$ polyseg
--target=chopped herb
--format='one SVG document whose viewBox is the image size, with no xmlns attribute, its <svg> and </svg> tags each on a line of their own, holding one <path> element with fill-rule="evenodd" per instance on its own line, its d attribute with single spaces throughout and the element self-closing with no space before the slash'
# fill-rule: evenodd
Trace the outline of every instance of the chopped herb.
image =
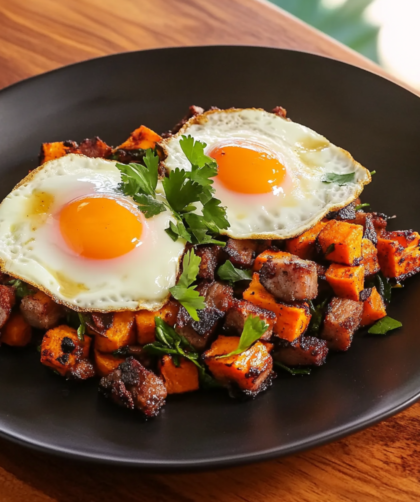
<svg viewBox="0 0 420 502">
<path fill-rule="evenodd" d="M 368 282 L 367 287 L 376 287 L 378 292 L 388 304 L 391 302 L 392 286 L 389 280 L 385 277 L 381 271 L 375 275 L 373 279 Z"/>
<path fill-rule="evenodd" d="M 134 201 L 138 204 L 138 208 L 142 211 L 146 218 L 150 218 L 167 210 L 165 206 L 164 203 L 160 202 L 154 198 L 150 195 L 142 194 L 137 194 L 133 196 Z"/>
<path fill-rule="evenodd" d="M 131 354 L 129 349 L 130 349 L 128 345 L 121 347 L 118 349 L 112 352 L 112 354 L 113 356 L 118 358 L 121 357 L 125 357 Z"/>
<path fill-rule="evenodd" d="M 277 367 L 286 371 L 292 375 L 310 375 L 311 373 L 311 369 L 309 368 L 292 368 L 285 365 L 276 361 L 274 361 L 274 365 Z"/>
<path fill-rule="evenodd" d="M 376 174 L 376 170 L 372 170 L 374 171 L 370 171 L 370 175 L 372 176 Z"/>
<path fill-rule="evenodd" d="M 9 285 L 15 288 L 15 291 L 16 297 L 20 298 L 24 298 L 26 296 L 30 296 L 35 294 L 36 290 L 24 282 L 18 279 L 16 279 L 8 282 L 8 286 Z"/>
<path fill-rule="evenodd" d="M 201 310 L 205 308 L 205 300 L 196 290 L 196 286 L 191 286 L 196 280 L 198 275 L 201 258 L 195 255 L 193 248 L 185 254 L 183 260 L 183 271 L 176 285 L 170 289 L 172 296 L 182 304 L 195 321 L 200 321 L 196 310 Z"/>
<path fill-rule="evenodd" d="M 338 186 L 343 186 L 355 182 L 355 174 L 354 172 L 352 173 L 342 174 L 332 173 L 328 173 L 322 178 L 322 182 L 325 183 L 334 183 L 340 185 Z"/>
<path fill-rule="evenodd" d="M 326 256 L 333 252 L 335 249 L 335 244 L 333 243 L 331 244 L 330 244 L 326 250 L 325 255 Z"/>
<path fill-rule="evenodd" d="M 370 207 L 370 203 L 362 203 L 354 207 L 355 211 L 359 211 L 361 209 L 365 207 Z"/>
<path fill-rule="evenodd" d="M 245 280 L 252 280 L 252 270 L 244 270 L 236 268 L 234 266 L 228 259 L 225 263 L 218 268 L 217 273 L 220 279 L 231 282 L 235 282 Z"/>
<path fill-rule="evenodd" d="M 36 348 L 37 352 L 41 353 L 41 345 L 37 345 Z"/>
<path fill-rule="evenodd" d="M 86 320 L 84 314 L 80 313 L 78 313 L 78 316 L 80 324 L 78 328 L 77 329 L 77 335 L 79 340 L 84 341 L 84 336 L 86 332 Z"/>
<path fill-rule="evenodd" d="M 321 327 L 326 307 L 329 301 L 330 297 L 328 295 L 322 302 L 315 306 L 312 301 L 309 301 L 311 316 L 311 318 L 309 326 L 308 331 L 315 336 L 317 336 Z"/>
<path fill-rule="evenodd" d="M 189 135 L 187 136 L 183 136 L 180 142 L 181 148 L 185 155 L 192 165 L 201 168 L 207 165 L 216 169 L 214 176 L 217 174 L 217 165 L 213 159 L 209 157 L 204 154 L 205 143 L 198 141 L 194 141 L 194 138 Z"/>
<path fill-rule="evenodd" d="M 375 323 L 368 331 L 369 334 L 385 335 L 389 332 L 402 326 L 402 323 L 388 316 L 386 316 Z"/>
<path fill-rule="evenodd" d="M 269 326 L 265 321 L 261 320 L 258 316 L 249 315 L 246 320 L 244 326 L 237 349 L 229 353 L 224 355 L 218 356 L 218 358 L 225 358 L 242 353 L 249 349 L 253 343 L 259 339 L 267 330 Z"/>
</svg>

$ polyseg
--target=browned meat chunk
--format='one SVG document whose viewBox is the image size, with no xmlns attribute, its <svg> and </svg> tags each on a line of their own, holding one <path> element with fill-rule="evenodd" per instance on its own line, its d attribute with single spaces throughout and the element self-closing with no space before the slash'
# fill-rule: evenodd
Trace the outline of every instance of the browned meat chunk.
<svg viewBox="0 0 420 502">
<path fill-rule="evenodd" d="M 321 334 L 321 338 L 327 341 L 327 345 L 330 350 L 345 351 L 350 347 L 355 331 L 359 328 L 362 316 L 363 308 L 363 302 L 342 298 L 334 297 L 328 306 Z"/>
<path fill-rule="evenodd" d="M 356 216 L 355 207 L 355 205 L 356 204 L 352 203 L 347 206 L 337 211 L 333 211 L 328 214 L 327 217 L 329 219 L 334 219 L 343 221 L 354 220 Z"/>
<path fill-rule="evenodd" d="M 286 302 L 298 300 L 298 301 L 317 298 L 318 290 L 318 277 L 316 264 L 312 261 L 302 259 L 294 255 L 285 252 L 282 256 L 271 257 L 265 262 L 260 271 L 260 281 L 267 291 L 274 295 L 278 299 Z"/>
<path fill-rule="evenodd" d="M 205 309 L 198 311 L 199 321 L 194 321 L 183 306 L 181 307 L 178 313 L 176 324 L 176 328 L 177 333 L 185 337 L 188 341 L 197 351 L 201 351 L 205 349 L 211 341 L 216 331 L 220 320 L 224 317 L 224 313 L 216 308 L 208 307 Z"/>
<path fill-rule="evenodd" d="M 113 322 L 113 313 L 92 313 L 90 317 L 86 319 L 86 323 L 91 330 L 98 334 L 103 335 L 111 326 Z"/>
<path fill-rule="evenodd" d="M 6 285 L 11 281 L 14 279 L 10 276 L 2 272 L 0 272 L 0 284 L 4 284 Z"/>
<path fill-rule="evenodd" d="M 204 246 L 197 246 L 195 249 L 195 254 L 201 258 L 201 261 L 198 276 L 201 280 L 202 279 L 209 281 L 213 281 L 215 276 L 215 270 L 217 266 L 221 248 L 220 246 L 212 245 L 210 246 L 206 245 Z"/>
<path fill-rule="evenodd" d="M 189 119 L 193 117 L 203 113 L 204 109 L 200 107 L 195 105 L 191 105 L 189 108 L 188 113 L 173 127 L 171 131 L 162 134 L 162 137 L 165 138 L 177 133 L 185 124 Z"/>
<path fill-rule="evenodd" d="M 78 151 L 82 154 L 86 156 L 94 158 L 94 157 L 107 158 L 111 156 L 112 152 L 112 148 L 103 141 L 98 137 L 95 137 L 91 139 L 86 139 L 81 142 L 78 147 Z"/>
<path fill-rule="evenodd" d="M 271 113 L 275 113 L 274 114 L 279 116 L 283 118 L 286 118 L 287 116 L 287 110 L 280 106 L 277 106 L 272 109 Z"/>
<path fill-rule="evenodd" d="M 253 264 L 256 254 L 256 250 L 259 243 L 255 240 L 247 240 L 249 239 L 240 240 L 229 238 L 226 245 L 223 249 L 226 254 L 228 258 L 234 266 L 242 268 L 251 268 Z"/>
<path fill-rule="evenodd" d="M 216 281 L 207 287 L 205 293 L 206 304 L 208 307 L 215 308 L 223 312 L 227 312 L 232 306 L 234 301 L 233 294 L 233 288 L 226 284 Z"/>
<path fill-rule="evenodd" d="M 165 402 L 167 394 L 166 388 L 162 379 L 149 370 L 142 366 L 143 365 L 131 356 L 127 360 L 121 363 L 119 367 L 107 376 L 102 378 L 99 385 L 99 389 L 105 397 L 111 398 L 116 404 L 133 410 L 138 409 L 144 413 L 147 417 L 155 417 Z"/>
<path fill-rule="evenodd" d="M 246 300 L 242 300 L 234 302 L 235 303 L 228 312 L 226 316 L 224 327 L 227 331 L 231 331 L 240 336 L 242 333 L 246 319 L 251 315 L 255 317 L 256 316 L 267 323 L 269 327 L 262 337 L 259 339 L 264 340 L 269 340 L 273 333 L 273 328 L 276 321 L 276 315 L 272 312 L 261 308 Z"/>
<path fill-rule="evenodd" d="M 320 366 L 324 364 L 328 353 L 327 342 L 311 336 L 302 336 L 289 343 L 288 341 L 282 340 L 275 351 L 273 356 L 274 360 L 279 362 L 288 366 L 305 366 L 309 365 Z"/>
<path fill-rule="evenodd" d="M 21 312 L 26 322 L 35 328 L 47 330 L 52 328 L 58 325 L 61 318 L 63 318 L 65 313 L 64 308 L 60 305 L 54 302 L 51 298 L 41 291 L 39 291 L 32 295 L 25 296 L 22 300 L 20 307 Z"/>
<path fill-rule="evenodd" d="M 10 287 L 11 286 L 0 285 L 0 330 L 5 325 L 10 316 L 13 307 L 15 303 L 15 292 L 14 288 Z"/>
</svg>

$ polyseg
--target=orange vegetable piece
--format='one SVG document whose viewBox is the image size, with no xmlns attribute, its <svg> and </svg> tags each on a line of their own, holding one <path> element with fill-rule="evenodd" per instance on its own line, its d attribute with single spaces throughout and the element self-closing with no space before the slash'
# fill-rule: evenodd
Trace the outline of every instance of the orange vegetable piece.
<svg viewBox="0 0 420 502">
<path fill-rule="evenodd" d="M 199 381 L 198 368 L 190 361 L 180 356 L 180 365 L 177 367 L 174 363 L 172 358 L 170 355 L 166 355 L 159 361 L 159 368 L 162 379 L 163 377 L 168 394 L 179 394 L 194 391 L 199 389 Z"/>
<path fill-rule="evenodd" d="M 172 327 L 175 324 L 178 312 L 180 306 L 178 302 L 171 300 L 158 311 L 153 311 L 143 310 L 136 312 L 135 316 L 137 328 L 137 340 L 140 345 L 144 345 L 155 341 L 155 317 L 159 317 Z"/>
<path fill-rule="evenodd" d="M 243 294 L 243 298 L 260 307 L 275 313 L 277 317 L 273 332 L 280 338 L 292 341 L 302 335 L 306 330 L 309 324 L 311 317 L 308 304 L 304 302 L 295 302 L 288 304 L 279 302 L 264 288 L 260 282 L 258 273 L 254 273 L 252 280 L 248 288 Z"/>
<path fill-rule="evenodd" d="M 376 248 L 372 241 L 368 239 L 362 239 L 362 258 L 361 263 L 365 268 L 365 277 L 368 276 L 373 275 L 379 272 L 380 268 L 378 258 L 378 253 Z"/>
<path fill-rule="evenodd" d="M 105 352 L 112 352 L 118 350 L 118 349 L 127 345 L 135 344 L 136 340 L 135 325 L 135 316 L 133 312 L 116 312 L 114 315 L 112 324 L 103 335 L 97 335 L 95 338 L 95 347 L 98 351 Z"/>
<path fill-rule="evenodd" d="M 327 281 L 333 289 L 336 296 L 343 298 L 347 298 L 355 301 L 359 301 L 359 296 L 364 287 L 364 266 L 362 265 L 353 267 L 332 263 L 327 270 L 325 276 Z"/>
<path fill-rule="evenodd" d="M 48 161 L 60 158 L 64 156 L 69 153 L 75 152 L 77 149 L 77 143 L 68 141 L 70 142 L 61 142 L 43 143 L 41 147 L 40 158 L 40 163 L 41 165 Z"/>
<path fill-rule="evenodd" d="M 376 287 L 373 287 L 369 296 L 363 303 L 363 310 L 361 322 L 361 326 L 364 326 L 372 324 L 376 321 L 386 316 L 385 304 L 381 295 L 377 291 Z"/>
<path fill-rule="evenodd" d="M 103 353 L 95 349 L 94 352 L 94 357 L 95 367 L 98 375 L 102 377 L 109 375 L 113 371 L 118 368 L 121 363 L 125 361 L 125 358 L 115 357 L 111 354 L 107 353 Z"/>
<path fill-rule="evenodd" d="M 298 256 L 303 259 L 311 259 L 314 257 L 316 250 L 316 240 L 318 236 L 321 231 L 326 225 L 328 221 L 319 221 L 316 225 L 299 236 L 285 241 L 286 245 L 286 251 L 293 254 Z"/>
<path fill-rule="evenodd" d="M 326 258 L 330 261 L 352 266 L 357 264 L 362 256 L 362 248 L 363 228 L 361 225 L 357 225 L 343 221 L 330 220 L 321 231 L 318 237 L 318 242 Z"/>
<path fill-rule="evenodd" d="M 26 322 L 20 312 L 12 312 L 7 322 L 1 331 L 1 342 L 11 346 L 22 347 L 26 346 L 31 340 L 32 334 L 32 329 L 30 325 Z"/>
<path fill-rule="evenodd" d="M 258 392 L 266 378 L 270 376 L 273 365 L 272 359 L 265 345 L 259 341 L 255 343 L 247 350 L 239 355 L 235 355 L 225 358 L 218 358 L 217 356 L 227 354 L 237 349 L 240 337 L 233 337 L 219 336 L 211 346 L 211 348 L 204 353 L 202 357 L 215 379 L 226 385 L 233 382 L 242 390 L 253 392 Z"/>
<path fill-rule="evenodd" d="M 82 360 L 88 358 L 91 341 L 90 337 L 85 335 L 83 341 L 79 340 L 76 330 L 66 325 L 61 325 L 46 332 L 41 343 L 41 363 L 53 369 L 63 376 L 68 376 Z M 87 376 L 93 376 L 92 373 Z"/>
<path fill-rule="evenodd" d="M 420 237 L 417 232 L 405 231 L 395 231 L 393 232 L 384 232 L 378 236 L 377 251 L 378 249 L 378 258 L 381 270 L 386 277 L 392 278 L 403 279 L 417 272 L 420 268 L 420 252 L 419 243 Z"/>
<path fill-rule="evenodd" d="M 289 254 L 282 251 L 279 251 L 267 249 L 257 256 L 254 262 L 253 268 L 254 272 L 256 272 L 260 270 L 266 261 L 270 258 L 282 257 L 286 256 L 290 256 Z"/>
<path fill-rule="evenodd" d="M 154 149 L 157 142 L 161 141 L 162 138 L 156 133 L 152 130 L 143 125 L 133 131 L 128 139 L 116 148 L 116 150 L 119 149 L 131 150 L 138 149 Z"/>
</svg>

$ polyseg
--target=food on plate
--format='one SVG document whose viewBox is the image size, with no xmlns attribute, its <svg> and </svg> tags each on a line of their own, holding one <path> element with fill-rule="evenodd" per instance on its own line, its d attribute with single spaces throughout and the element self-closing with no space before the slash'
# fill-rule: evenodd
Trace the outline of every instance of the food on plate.
<svg viewBox="0 0 420 502">
<path fill-rule="evenodd" d="M 270 387 L 278 371 L 301 376 L 326 363 L 329 352 L 348 350 L 358 329 L 382 336 L 402 324 L 387 315 L 392 290 L 420 270 L 419 233 L 412 231 L 389 231 L 387 215 L 368 211 L 369 204 L 360 202 L 359 196 L 373 174 L 316 132 L 289 120 L 280 106 L 269 112 L 258 109 L 205 110 L 195 106 L 171 131 L 160 135 L 142 125 L 115 149 L 98 138 L 42 144 L 39 166 L 17 185 L 0 205 L 0 342 L 14 348 L 37 346 L 42 364 L 60 376 L 78 381 L 99 377 L 99 392 L 120 406 L 139 411 L 147 418 L 156 416 L 170 395 L 225 388 L 234 398 L 254 397 Z"/>
</svg>

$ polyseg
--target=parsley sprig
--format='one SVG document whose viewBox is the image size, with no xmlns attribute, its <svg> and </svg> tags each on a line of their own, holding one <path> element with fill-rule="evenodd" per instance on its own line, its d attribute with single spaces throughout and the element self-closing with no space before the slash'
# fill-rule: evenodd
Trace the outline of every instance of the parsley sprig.
<svg viewBox="0 0 420 502">
<path fill-rule="evenodd" d="M 23 298 L 26 296 L 30 296 L 35 294 L 36 290 L 26 283 L 18 279 L 14 279 L 10 281 L 7 284 L 15 288 L 15 293 L 18 298 Z"/>
<path fill-rule="evenodd" d="M 237 268 L 228 260 L 218 268 L 217 273 L 220 279 L 227 281 L 231 283 L 246 280 L 248 281 L 252 279 L 252 270 L 241 269 Z"/>
<path fill-rule="evenodd" d="M 260 319 L 258 316 L 253 316 L 251 315 L 247 317 L 244 326 L 237 349 L 227 354 L 222 355 L 217 358 L 225 358 L 242 353 L 249 349 L 253 343 L 260 339 L 267 330 L 269 326 L 265 321 Z"/>
</svg>

